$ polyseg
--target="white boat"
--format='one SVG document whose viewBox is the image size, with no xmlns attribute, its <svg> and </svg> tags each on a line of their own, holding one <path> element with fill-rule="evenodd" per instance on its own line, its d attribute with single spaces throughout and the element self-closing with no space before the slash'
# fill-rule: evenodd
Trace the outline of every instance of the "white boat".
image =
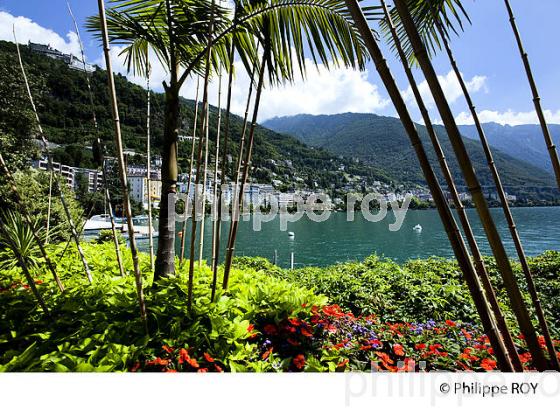
<svg viewBox="0 0 560 410">
<path fill-rule="evenodd" d="M 291 231 L 289 233 L 288 231 L 288 235 L 290 238 L 294 238 L 295 237 L 295 233 Z"/>
<path fill-rule="evenodd" d="M 99 215 L 94 215 L 85 223 L 84 228 L 84 232 L 106 230 L 107 230 L 112 228 L 110 216 L 109 214 L 103 214 Z"/>
<path fill-rule="evenodd" d="M 423 232 L 422 231 L 422 226 L 419 224 L 417 224 L 417 225 L 413 227 L 413 230 L 419 233 Z"/>
<path fill-rule="evenodd" d="M 134 235 L 136 239 L 148 239 L 149 237 L 149 226 L 135 225 L 134 228 Z M 123 237 L 128 238 L 128 227 L 125 223 L 122 228 Z M 156 238 L 159 236 L 159 232 L 154 230 L 152 234 L 153 237 Z"/>
</svg>

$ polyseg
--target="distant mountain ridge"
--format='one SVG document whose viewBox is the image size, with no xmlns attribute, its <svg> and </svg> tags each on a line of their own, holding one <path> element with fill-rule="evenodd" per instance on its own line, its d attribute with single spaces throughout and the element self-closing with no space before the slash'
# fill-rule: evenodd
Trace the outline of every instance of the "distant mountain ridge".
<svg viewBox="0 0 560 410">
<path fill-rule="evenodd" d="M 275 131 L 295 136 L 305 143 L 326 149 L 335 154 L 362 160 L 386 171 L 388 176 L 398 181 L 405 182 L 425 183 L 418 161 L 404 129 L 399 119 L 371 114 L 344 113 L 333 115 L 309 115 L 305 114 L 288 117 L 278 117 L 265 121 L 262 125 Z M 512 193 L 523 193 L 554 186 L 553 176 L 541 168 L 495 149 L 494 157 L 506 188 Z M 493 180 L 487 168 L 485 157 L 479 142 L 465 137 L 464 141 L 482 185 L 488 190 L 493 190 Z M 435 126 L 441 141 L 457 183 L 465 189 L 461 174 L 443 126 Z M 430 160 L 437 170 L 437 160 L 433 150 L 425 126 L 418 125 L 419 132 L 427 150 Z"/>
<path fill-rule="evenodd" d="M 513 126 L 494 123 L 484 123 L 483 128 L 490 144 L 490 145 L 515 158 L 523 160 L 537 167 L 552 173 L 553 170 L 548 151 L 545 143 L 540 125 L 533 124 Z M 479 139 L 478 133 L 474 125 L 463 125 L 458 127 L 464 136 L 475 140 Z M 556 145 L 560 144 L 560 125 L 556 124 L 549 124 L 549 129 Z"/>
</svg>

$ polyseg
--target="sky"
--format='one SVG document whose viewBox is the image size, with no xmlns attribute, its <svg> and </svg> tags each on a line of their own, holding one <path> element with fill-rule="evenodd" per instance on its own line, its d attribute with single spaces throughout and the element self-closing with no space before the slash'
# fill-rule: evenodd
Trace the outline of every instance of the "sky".
<svg viewBox="0 0 560 410">
<path fill-rule="evenodd" d="M 470 90 L 482 121 L 513 125 L 538 123 L 527 80 L 502 0 L 462 0 L 472 21 L 459 36 L 454 37 L 451 44 L 457 61 Z M 331 114 L 347 112 L 361 112 L 392 116 L 397 115 L 373 65 L 369 63 L 364 73 L 342 68 L 328 71 L 323 67 L 309 68 L 306 80 L 298 79 L 294 84 L 279 88 L 266 89 L 263 95 L 259 118 L 260 122 L 276 116 L 301 114 Z M 557 40 L 560 36 L 560 26 L 557 21 L 560 14 L 560 0 L 511 0 L 525 47 L 530 59 L 547 117 L 550 123 L 560 123 L 560 55 L 557 51 Z M 13 41 L 12 27 L 15 23 L 18 42 L 25 43 L 29 40 L 50 45 L 62 51 L 79 55 L 80 50 L 73 24 L 67 10 L 66 0 L 0 0 L 0 40 Z M 440 52 L 433 62 L 458 123 L 465 124 L 473 123 L 446 55 Z M 88 62 L 104 66 L 101 45 L 83 27 L 86 17 L 97 13 L 97 2 L 93 0 L 71 0 L 70 2 L 79 24 Z M 382 45 L 389 64 L 415 119 L 420 122 L 421 118 L 401 66 L 386 45 Z M 234 86 L 232 104 L 233 112 L 243 114 L 249 81 L 248 76 L 240 69 Z M 439 118 L 420 70 L 415 75 L 435 122 L 439 122 Z M 152 83 L 155 90 L 162 91 L 161 83 L 167 76 L 163 68 L 154 62 Z M 118 47 L 112 47 L 114 70 L 127 75 Z M 196 79 L 190 79 L 183 88 L 182 95 L 193 99 L 196 92 Z M 212 103 L 217 104 L 218 85 L 216 80 L 211 86 Z M 129 80 L 145 86 L 145 79 L 128 75 Z"/>
</svg>

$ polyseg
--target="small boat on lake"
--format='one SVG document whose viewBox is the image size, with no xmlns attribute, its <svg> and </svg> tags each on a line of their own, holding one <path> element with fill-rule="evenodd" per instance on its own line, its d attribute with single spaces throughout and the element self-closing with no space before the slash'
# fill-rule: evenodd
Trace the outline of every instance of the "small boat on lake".
<svg viewBox="0 0 560 410">
<path fill-rule="evenodd" d="M 417 224 L 417 225 L 413 227 L 413 230 L 419 233 L 423 232 L 422 231 L 422 226 L 419 224 Z"/>
<path fill-rule="evenodd" d="M 288 231 L 288 236 L 291 238 L 295 238 L 295 233 L 291 231 L 289 233 Z"/>
<path fill-rule="evenodd" d="M 85 224 L 83 229 L 85 233 L 91 233 L 96 231 L 105 230 L 111 229 L 111 220 L 109 214 L 103 214 L 99 215 L 95 215 L 88 219 Z"/>
</svg>

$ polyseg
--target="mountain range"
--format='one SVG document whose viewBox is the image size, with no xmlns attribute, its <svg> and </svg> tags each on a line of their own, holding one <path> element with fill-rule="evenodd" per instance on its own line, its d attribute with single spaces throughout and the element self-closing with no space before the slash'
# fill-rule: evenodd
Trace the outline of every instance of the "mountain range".
<svg viewBox="0 0 560 410">
<path fill-rule="evenodd" d="M 265 121 L 263 125 L 276 131 L 295 136 L 305 143 L 317 147 L 323 148 L 333 153 L 361 160 L 385 170 L 390 178 L 400 182 L 424 183 L 424 179 L 414 152 L 407 135 L 399 119 L 371 114 L 344 113 L 333 115 L 309 115 L 305 114 L 288 117 L 278 117 Z M 510 146 L 509 152 L 498 149 L 493 150 L 496 163 L 508 192 L 520 194 L 537 191 L 543 187 L 554 188 L 554 177 L 543 168 L 529 162 L 520 154 L 514 155 Z M 491 175 L 487 168 L 485 157 L 480 143 L 470 138 L 463 138 L 482 185 L 488 191 L 492 191 L 493 183 Z M 435 126 L 438 135 L 454 176 L 460 188 L 465 189 L 459 168 L 443 126 Z M 437 170 L 435 153 L 431 147 L 426 128 L 418 124 L 419 133 L 433 165 Z M 493 135 L 493 140 L 499 138 Z"/>
</svg>

